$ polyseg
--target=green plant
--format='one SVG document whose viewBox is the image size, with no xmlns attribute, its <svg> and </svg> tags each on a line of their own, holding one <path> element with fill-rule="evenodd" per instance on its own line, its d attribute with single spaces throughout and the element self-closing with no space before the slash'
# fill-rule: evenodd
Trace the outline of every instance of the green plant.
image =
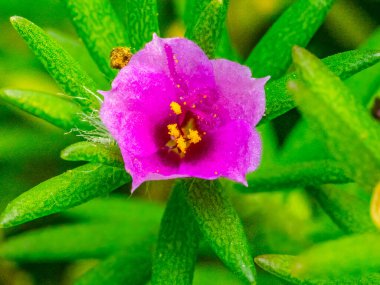
<svg viewBox="0 0 380 285">
<path fill-rule="evenodd" d="M 79 259 L 96 258 L 102 260 L 77 280 L 77 284 L 143 284 L 151 280 L 151 284 L 191 284 L 197 260 L 215 259 L 215 255 L 245 283 L 271 284 L 271 279 L 260 271 L 258 277 L 254 262 L 266 271 L 294 284 L 340 284 L 376 284 L 380 282 L 379 233 L 369 214 L 371 195 L 380 178 L 379 123 L 371 117 L 369 109 L 379 90 L 366 90 L 363 86 L 376 85 L 380 79 L 379 64 L 380 32 L 375 31 L 367 48 L 337 54 L 320 60 L 304 49 L 325 18 L 334 0 L 298 0 L 274 24 L 255 47 L 245 63 L 255 76 L 273 76 L 266 86 L 266 116 L 260 121 L 264 142 L 264 160 L 259 170 L 248 176 L 249 188 L 226 181 L 210 181 L 195 179 L 177 180 L 165 210 L 156 204 L 116 195 L 82 204 L 92 199 L 108 194 L 131 181 L 131 177 L 125 171 L 119 149 L 98 119 L 99 100 L 97 90 L 101 88 L 62 47 L 35 24 L 21 17 L 11 17 L 11 23 L 53 78 L 69 98 L 42 92 L 6 89 L 0 91 L 1 99 L 56 126 L 88 139 L 62 149 L 61 158 L 71 161 L 84 161 L 88 163 L 41 183 L 10 202 L 0 217 L 0 225 L 6 229 L 55 213 L 60 213 L 73 222 L 20 233 L 0 244 L 0 257 L 21 262 L 56 261 L 74 261 Z M 137 52 L 150 40 L 153 33 L 159 34 L 156 1 L 148 0 L 139 2 L 128 0 L 124 18 L 119 17 L 108 0 L 73 1 L 65 0 L 78 33 L 108 84 L 117 73 L 109 65 L 109 54 L 113 47 L 126 46 Z M 307 190 L 297 194 L 306 206 L 311 208 L 307 195 L 313 196 L 338 227 L 319 217 L 312 222 L 303 220 L 298 232 L 306 238 L 292 237 L 287 241 L 297 256 L 283 255 L 262 255 L 270 246 L 258 238 L 247 235 L 250 226 L 242 219 L 229 199 L 229 194 L 237 195 L 284 190 L 285 196 L 292 192 L 287 190 L 301 187 Z M 188 0 L 184 16 L 187 37 L 197 43 L 209 57 L 226 57 L 232 60 L 237 59 L 225 30 L 225 19 L 229 1 L 211 0 Z M 297 106 L 304 117 L 287 137 L 283 147 L 279 150 L 270 136 L 274 134 L 270 122 Z M 288 225 L 286 218 L 276 214 L 265 216 L 265 222 Z M 307 246 L 319 242 L 314 248 L 304 251 Z M 358 82 L 349 89 L 344 81 L 350 86 L 350 80 Z M 258 198 L 254 205 L 258 205 L 265 200 Z M 295 72 L 288 71 L 293 61 Z M 276 235 L 276 229 L 265 233 Z M 272 152 L 272 157 L 266 160 L 267 153 Z M 366 75 L 363 70 L 372 72 Z"/>
</svg>

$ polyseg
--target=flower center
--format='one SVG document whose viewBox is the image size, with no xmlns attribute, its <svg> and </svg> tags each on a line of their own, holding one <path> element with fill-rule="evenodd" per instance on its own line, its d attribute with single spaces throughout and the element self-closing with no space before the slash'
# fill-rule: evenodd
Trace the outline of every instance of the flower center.
<svg viewBox="0 0 380 285">
<path fill-rule="evenodd" d="M 167 125 L 168 133 L 170 135 L 170 139 L 166 145 L 170 150 L 176 152 L 182 158 L 184 157 L 188 149 L 191 145 L 199 143 L 203 139 L 196 128 L 195 119 L 191 118 L 186 120 L 182 124 L 178 125 L 177 123 Z M 170 107 L 174 114 L 178 116 L 182 114 L 182 110 L 181 105 L 176 102 L 171 102 Z"/>
</svg>

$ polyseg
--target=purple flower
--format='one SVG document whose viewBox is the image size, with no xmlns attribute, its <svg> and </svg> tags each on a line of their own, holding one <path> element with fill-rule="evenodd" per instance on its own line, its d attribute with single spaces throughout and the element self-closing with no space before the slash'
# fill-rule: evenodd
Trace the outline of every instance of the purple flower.
<svg viewBox="0 0 380 285">
<path fill-rule="evenodd" d="M 155 35 L 152 41 L 134 55 L 128 65 L 121 70 L 113 82 L 111 91 L 101 93 L 105 96 L 100 115 L 103 122 L 117 142 L 121 150 L 126 168 L 133 178 L 133 190 L 145 181 L 168 179 L 182 177 L 196 177 L 206 179 L 215 179 L 222 176 L 246 184 L 245 174 L 256 169 L 260 161 L 262 149 L 260 137 L 254 128 L 264 114 L 265 106 L 264 86 L 269 78 L 252 79 L 250 70 L 245 66 L 223 59 L 209 60 L 205 54 L 195 43 L 183 38 L 162 39 Z"/>
</svg>

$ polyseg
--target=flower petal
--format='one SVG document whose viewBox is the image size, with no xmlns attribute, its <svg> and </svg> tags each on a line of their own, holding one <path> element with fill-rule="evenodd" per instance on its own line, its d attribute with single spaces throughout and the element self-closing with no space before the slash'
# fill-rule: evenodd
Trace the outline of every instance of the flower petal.
<svg viewBox="0 0 380 285">
<path fill-rule="evenodd" d="M 115 112 L 119 112 L 123 114 L 136 111 L 144 113 L 153 120 L 157 120 L 167 116 L 171 113 L 170 108 L 170 103 L 176 100 L 176 91 L 171 83 L 171 79 L 164 74 L 156 73 L 151 73 L 131 67 L 124 72 L 124 77 L 128 78 L 128 80 L 119 81 L 110 92 L 101 92 L 104 96 L 104 102 L 102 106 L 102 110 L 107 109 L 111 109 Z"/>
<path fill-rule="evenodd" d="M 255 131 L 244 121 L 235 121 L 208 135 L 212 136 L 210 149 L 209 147 L 204 156 L 200 157 L 196 160 L 183 159 L 180 163 L 176 164 L 167 163 L 158 152 L 145 157 L 136 157 L 129 164 L 133 165 L 129 170 L 133 179 L 133 190 L 137 188 L 142 182 L 149 180 L 157 180 L 170 179 L 182 177 L 194 177 L 206 179 L 215 179 L 219 177 L 224 177 L 247 185 L 245 176 L 249 172 L 254 170 L 258 167 L 261 157 L 262 148 L 259 134 Z"/>
<path fill-rule="evenodd" d="M 195 162 L 185 162 L 181 164 L 180 173 L 190 177 L 196 177 L 206 179 L 215 179 L 219 177 L 224 177 L 246 185 L 246 179 L 245 177 L 247 173 L 255 170 L 258 166 L 260 162 L 262 150 L 260 135 L 246 122 L 241 120 L 231 122 L 223 127 L 209 134 L 211 137 L 211 146 L 207 152 L 202 158 Z"/>
<path fill-rule="evenodd" d="M 172 77 L 176 84 L 184 93 L 183 95 L 189 99 L 193 96 L 197 96 L 207 90 L 213 90 L 215 86 L 213 70 L 211 62 L 201 48 L 191 41 L 183 38 L 174 38 L 170 39 L 164 39 L 165 49 L 167 54 L 168 62 Z"/>
<path fill-rule="evenodd" d="M 143 70 L 137 70 L 132 67 L 125 70 L 125 74 L 129 80 L 117 83 L 112 90 L 108 92 L 102 92 L 104 96 L 104 101 L 101 108 L 100 116 L 104 124 L 117 142 L 124 156 L 128 152 L 132 155 L 148 155 L 156 151 L 159 146 L 157 146 L 155 136 L 157 127 L 164 119 L 173 115 L 169 105 L 176 97 L 176 93 L 170 79 L 165 74 L 147 73 Z"/>
<path fill-rule="evenodd" d="M 245 120 L 254 127 L 260 120 L 265 112 L 265 93 L 264 86 L 269 79 L 269 77 L 256 79 L 252 77 L 250 69 L 247 67 L 234 62 L 222 59 L 215 59 L 217 60 L 212 60 L 217 88 L 218 89 L 219 97 L 218 105 L 225 106 L 228 110 L 231 119 L 236 120 Z"/>
</svg>

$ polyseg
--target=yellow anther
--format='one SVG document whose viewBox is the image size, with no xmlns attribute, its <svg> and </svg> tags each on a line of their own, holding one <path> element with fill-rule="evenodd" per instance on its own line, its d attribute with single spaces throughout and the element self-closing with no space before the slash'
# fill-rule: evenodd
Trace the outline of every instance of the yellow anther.
<svg viewBox="0 0 380 285">
<path fill-rule="evenodd" d="M 187 138 L 191 141 L 189 142 L 195 144 L 201 141 L 201 138 L 197 130 L 189 129 L 189 134 L 188 132 Z"/>
<path fill-rule="evenodd" d="M 110 57 L 111 58 L 110 65 L 112 68 L 117 69 L 121 69 L 127 65 L 131 59 L 132 55 L 130 48 L 124 47 L 117 47 L 112 49 Z"/>
<path fill-rule="evenodd" d="M 183 153 L 186 153 L 187 145 L 185 140 L 183 136 L 181 136 L 177 139 L 176 140 L 177 146 L 179 150 Z"/>
<path fill-rule="evenodd" d="M 203 98 L 206 99 L 207 97 L 207 95 L 203 95 Z"/>
<path fill-rule="evenodd" d="M 174 152 L 178 154 L 181 158 L 185 157 L 188 148 L 193 144 L 197 144 L 202 140 L 202 136 L 196 128 L 195 119 L 191 117 L 185 124 L 179 125 L 176 123 L 167 125 L 168 133 L 170 135 L 170 139 L 165 145 L 169 150 Z M 173 110 L 175 107 L 176 102 L 172 102 L 171 106 Z"/>
<path fill-rule="evenodd" d="M 178 128 L 178 125 L 176 124 L 170 124 L 168 125 L 167 126 L 168 130 L 170 131 L 167 133 L 175 138 L 178 138 L 180 136 L 180 132 Z"/>
<path fill-rule="evenodd" d="M 181 106 L 176 102 L 175 103 L 174 101 L 170 103 L 170 107 L 173 112 L 177 115 L 181 114 L 182 112 Z"/>
</svg>

